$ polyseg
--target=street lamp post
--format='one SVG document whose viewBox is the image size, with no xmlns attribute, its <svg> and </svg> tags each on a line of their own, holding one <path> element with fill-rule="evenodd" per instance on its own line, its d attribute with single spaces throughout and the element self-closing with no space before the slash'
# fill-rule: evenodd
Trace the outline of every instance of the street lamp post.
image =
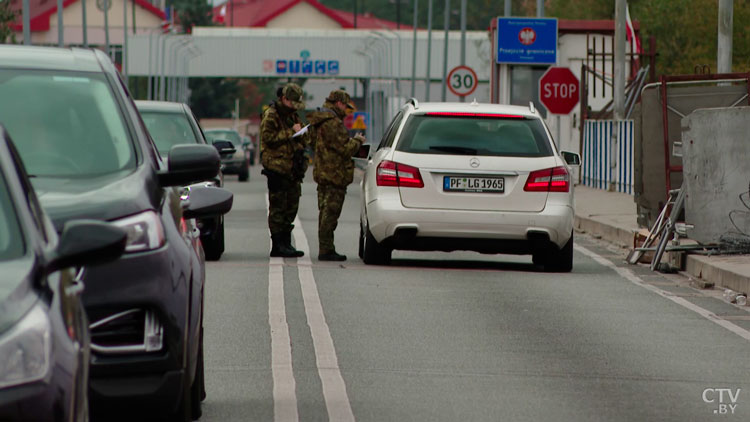
<svg viewBox="0 0 750 422">
<path fill-rule="evenodd" d="M 448 53 L 448 47 L 450 24 L 450 0 L 445 0 L 444 25 L 444 46 L 443 50 L 444 54 L 443 61 L 443 72 L 441 97 L 443 102 L 445 102 L 447 98 L 447 79 L 448 73 L 447 69 Z"/>
<path fill-rule="evenodd" d="M 411 97 L 415 98 L 416 63 L 417 61 L 417 37 L 418 15 L 418 0 L 414 0 L 413 32 L 412 60 L 411 92 Z"/>
<path fill-rule="evenodd" d="M 30 22 L 30 0 L 23 0 L 22 9 L 23 31 L 24 45 L 31 45 Z"/>
<path fill-rule="evenodd" d="M 58 35 L 58 47 L 64 47 L 64 36 L 63 29 L 64 31 L 63 14 L 63 0 L 57 0 L 57 13 Z"/>
<path fill-rule="evenodd" d="M 430 78 L 431 56 L 432 27 L 432 0 L 428 0 L 428 30 L 427 53 L 426 67 L 425 86 L 425 101 L 430 101 L 430 87 L 431 83 Z"/>
</svg>

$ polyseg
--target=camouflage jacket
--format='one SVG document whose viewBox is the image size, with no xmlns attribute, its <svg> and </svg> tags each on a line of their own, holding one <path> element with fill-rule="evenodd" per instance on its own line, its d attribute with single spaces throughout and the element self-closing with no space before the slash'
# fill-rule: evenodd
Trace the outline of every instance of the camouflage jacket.
<svg viewBox="0 0 750 422">
<path fill-rule="evenodd" d="M 362 143 L 356 139 L 349 137 L 346 127 L 344 126 L 342 113 L 335 111 L 333 105 L 326 101 L 323 108 L 309 114 L 307 118 L 311 125 L 312 131 L 311 140 L 314 145 L 313 174 L 315 182 L 319 184 L 327 184 L 344 187 L 353 181 L 354 164 L 352 158 Z"/>
<path fill-rule="evenodd" d="M 268 107 L 263 116 L 260 127 L 261 155 L 261 161 L 264 168 L 288 177 L 292 178 L 292 168 L 295 151 L 304 151 L 308 141 L 307 134 L 295 138 L 291 138 L 295 132 L 292 127 L 295 123 L 299 123 L 303 126 L 298 115 L 294 110 L 284 114 L 278 110 L 284 106 L 276 102 L 272 106 Z"/>
</svg>

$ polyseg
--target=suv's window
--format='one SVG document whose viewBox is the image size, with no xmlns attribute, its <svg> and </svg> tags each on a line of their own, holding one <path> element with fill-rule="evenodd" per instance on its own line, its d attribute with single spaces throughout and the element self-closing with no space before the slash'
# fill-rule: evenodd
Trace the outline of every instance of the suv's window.
<svg viewBox="0 0 750 422">
<path fill-rule="evenodd" d="M 23 255 L 25 248 L 25 244 L 21 235 L 19 224 L 13 205 L 10 201 L 10 196 L 6 182 L 3 177 L 2 173 L 0 173 L 0 261 L 14 259 Z"/>
<path fill-rule="evenodd" d="M 141 111 L 142 119 L 155 143 L 160 154 L 165 157 L 173 145 L 189 143 L 199 143 L 199 142 L 185 114 L 181 113 L 167 113 L 163 112 Z"/>
<path fill-rule="evenodd" d="M 0 70 L 0 119 L 13 139 L 29 174 L 33 176 L 88 176 L 109 173 L 135 167 L 135 156 L 132 143 L 112 92 L 104 76 L 96 73 L 36 71 L 24 69 L 20 70 Z"/>
<path fill-rule="evenodd" d="M 213 143 L 214 141 L 221 140 L 229 141 L 236 147 L 240 147 L 242 143 L 239 135 L 236 131 L 228 130 L 204 130 L 204 135 L 208 143 Z"/>
<path fill-rule="evenodd" d="M 513 118 L 501 118 L 478 116 L 454 116 L 416 115 L 412 114 L 407 122 L 401 134 L 397 149 L 405 152 L 431 154 L 447 154 L 495 156 L 539 157 L 553 154 L 542 123 L 539 119 Z"/>
</svg>

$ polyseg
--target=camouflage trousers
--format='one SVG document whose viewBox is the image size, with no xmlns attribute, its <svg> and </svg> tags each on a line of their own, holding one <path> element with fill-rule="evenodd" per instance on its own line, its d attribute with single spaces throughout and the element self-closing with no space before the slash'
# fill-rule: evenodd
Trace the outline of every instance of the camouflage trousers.
<svg viewBox="0 0 750 422">
<path fill-rule="evenodd" d="M 334 230 L 336 229 L 341 212 L 346 193 L 346 187 L 342 187 L 331 185 L 319 184 L 317 188 L 319 213 L 318 226 L 319 250 L 320 254 L 330 253 L 335 251 L 334 240 Z"/>
<path fill-rule="evenodd" d="M 273 184 L 269 178 L 269 205 L 268 224 L 271 235 L 282 233 L 291 232 L 293 228 L 293 222 L 297 214 L 299 205 L 299 201 L 301 194 L 301 181 L 282 180 L 284 182 L 276 181 Z"/>
</svg>

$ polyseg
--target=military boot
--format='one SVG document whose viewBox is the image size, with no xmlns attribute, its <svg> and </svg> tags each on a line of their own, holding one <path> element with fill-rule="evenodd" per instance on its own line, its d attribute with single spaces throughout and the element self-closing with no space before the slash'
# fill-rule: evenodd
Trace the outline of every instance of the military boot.
<svg viewBox="0 0 750 422">
<path fill-rule="evenodd" d="M 338 254 L 335 250 L 329 252 L 319 253 L 318 258 L 318 260 L 323 261 L 344 261 L 347 259 L 346 255 Z"/>
<path fill-rule="evenodd" d="M 297 250 L 291 243 L 291 231 L 288 231 L 283 233 L 283 239 L 285 243 L 285 244 L 288 248 L 289 249 L 294 252 L 294 256 L 296 257 L 300 257 L 304 256 L 304 252 L 300 250 Z"/>
<path fill-rule="evenodd" d="M 270 254 L 271 257 L 298 257 L 297 251 L 294 250 L 288 247 L 284 240 L 284 233 L 278 233 L 276 234 L 272 234 L 272 248 Z"/>
</svg>

